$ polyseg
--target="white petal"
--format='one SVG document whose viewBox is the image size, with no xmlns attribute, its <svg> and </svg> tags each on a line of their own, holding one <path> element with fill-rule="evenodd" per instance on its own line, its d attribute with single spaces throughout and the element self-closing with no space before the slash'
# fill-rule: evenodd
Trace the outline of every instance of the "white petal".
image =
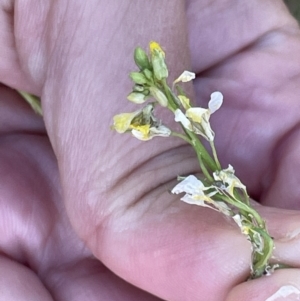
<svg viewBox="0 0 300 301">
<path fill-rule="evenodd" d="M 220 201 L 216 201 L 213 203 L 215 207 L 216 207 L 218 211 L 228 216 L 231 216 L 232 209 L 231 211 L 230 207 L 224 202 Z"/>
<path fill-rule="evenodd" d="M 182 201 L 188 204 L 200 206 L 202 207 L 206 207 L 212 209 L 216 211 L 219 211 L 216 208 L 210 205 L 203 200 L 198 199 L 194 199 L 194 198 L 187 194 L 185 196 L 181 198 Z"/>
<path fill-rule="evenodd" d="M 142 132 L 135 129 L 134 128 L 131 132 L 134 137 L 142 141 L 147 141 L 153 138 L 153 136 L 145 136 Z"/>
<path fill-rule="evenodd" d="M 178 194 L 184 192 L 191 194 L 199 194 L 199 193 L 204 187 L 203 183 L 193 175 L 191 175 L 187 177 L 173 188 L 172 191 L 173 194 Z"/>
<path fill-rule="evenodd" d="M 239 214 L 235 214 L 237 215 L 232 216 L 233 219 L 239 227 L 240 228 L 242 229 L 243 225 L 242 224 L 242 220 L 240 215 Z"/>
<path fill-rule="evenodd" d="M 192 130 L 192 125 L 190 121 L 188 119 L 180 109 L 176 109 L 174 113 L 175 117 L 175 121 L 177 122 L 181 122 L 183 126 L 187 129 Z"/>
<path fill-rule="evenodd" d="M 173 84 L 177 83 L 181 81 L 182 82 L 188 82 L 194 79 L 195 79 L 195 73 L 188 71 L 184 71 L 174 82 Z"/>
<path fill-rule="evenodd" d="M 150 128 L 150 136 L 154 137 L 155 136 L 169 137 L 171 134 L 171 130 L 165 126 L 163 125 L 159 125 L 161 126 L 155 127 Z"/>
<path fill-rule="evenodd" d="M 221 92 L 216 91 L 211 94 L 211 98 L 208 105 L 209 106 L 209 110 L 211 114 L 218 110 L 221 106 L 223 102 L 223 96 Z"/>
<path fill-rule="evenodd" d="M 189 108 L 186 112 L 186 116 L 192 120 L 194 122 L 201 123 L 204 117 L 205 118 L 208 120 L 209 120 L 209 116 L 210 114 L 209 110 L 203 108 L 197 107 L 191 107 L 193 108 Z"/>
</svg>

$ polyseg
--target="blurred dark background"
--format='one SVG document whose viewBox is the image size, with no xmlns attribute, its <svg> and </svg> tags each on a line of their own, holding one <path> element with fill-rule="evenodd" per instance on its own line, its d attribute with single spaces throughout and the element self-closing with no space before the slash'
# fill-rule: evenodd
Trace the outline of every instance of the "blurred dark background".
<svg viewBox="0 0 300 301">
<path fill-rule="evenodd" d="M 300 24 L 300 0 L 285 0 L 286 5 L 288 6 L 290 11 L 298 21 Z"/>
</svg>

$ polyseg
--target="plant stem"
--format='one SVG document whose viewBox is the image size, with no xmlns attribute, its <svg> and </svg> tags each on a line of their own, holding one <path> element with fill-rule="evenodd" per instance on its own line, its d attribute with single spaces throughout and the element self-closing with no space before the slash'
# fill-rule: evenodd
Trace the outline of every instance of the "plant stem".
<svg viewBox="0 0 300 301">
<path fill-rule="evenodd" d="M 173 132 L 172 130 L 171 135 L 177 137 L 178 137 L 182 139 L 192 145 L 193 145 L 190 139 L 184 135 L 180 133 L 176 132 Z"/>
<path fill-rule="evenodd" d="M 214 159 L 218 169 L 219 170 L 223 169 L 221 167 L 221 165 L 218 158 L 217 153 L 215 148 L 214 143 L 213 141 L 210 141 L 210 145 L 212 150 L 213 156 Z"/>
</svg>

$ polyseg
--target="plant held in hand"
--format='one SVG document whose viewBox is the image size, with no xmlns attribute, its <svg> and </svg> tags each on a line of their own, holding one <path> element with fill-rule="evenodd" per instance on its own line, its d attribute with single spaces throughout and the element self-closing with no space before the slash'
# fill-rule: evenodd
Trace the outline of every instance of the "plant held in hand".
<svg viewBox="0 0 300 301">
<path fill-rule="evenodd" d="M 187 203 L 210 208 L 217 211 L 234 220 L 251 244 L 252 249 L 251 278 L 257 278 L 263 275 L 267 275 L 281 265 L 269 263 L 274 247 L 274 242 L 267 230 L 265 222 L 256 210 L 251 206 L 245 185 L 239 179 L 235 174 L 234 168 L 230 165 L 226 168 L 222 168 L 214 145 L 215 134 L 210 126 L 210 118 L 221 106 L 223 102 L 223 95 L 219 92 L 213 92 L 208 103 L 208 108 L 194 107 L 179 83 L 189 82 L 195 78 L 195 74 L 185 70 L 173 83 L 171 87 L 167 84 L 168 72 L 164 52 L 158 43 L 151 41 L 150 46 L 150 52 L 149 56 L 141 47 L 135 48 L 134 59 L 139 71 L 130 73 L 130 77 L 134 83 L 133 90 L 128 96 L 128 100 L 139 105 L 144 104 L 142 108 L 132 112 L 116 115 L 113 119 L 114 123 L 113 128 L 120 133 L 130 133 L 139 140 L 147 141 L 156 136 L 166 137 L 175 136 L 187 141 L 194 149 L 203 175 L 199 177 L 192 175 L 179 178 L 180 182 L 172 189 L 172 193 L 177 194 L 185 193 L 180 199 Z M 174 118 L 181 126 L 182 132 L 173 131 L 154 115 L 155 106 L 160 106 L 170 111 Z M 207 150 L 202 142 L 203 138 L 210 144 L 211 152 Z M 153 100 L 148 102 L 148 98 Z"/>
</svg>

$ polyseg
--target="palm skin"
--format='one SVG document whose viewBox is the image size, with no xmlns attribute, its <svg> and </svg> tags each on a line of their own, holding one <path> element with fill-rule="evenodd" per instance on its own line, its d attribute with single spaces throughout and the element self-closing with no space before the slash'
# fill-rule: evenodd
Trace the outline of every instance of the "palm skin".
<svg viewBox="0 0 300 301">
<path fill-rule="evenodd" d="M 205 105 L 211 92 L 221 90 L 225 97 L 224 106 L 213 119 L 217 146 L 223 165 L 232 164 L 255 198 L 263 205 L 294 210 L 290 211 L 257 205 L 267 222 L 276 244 L 275 257 L 295 267 L 299 267 L 297 230 L 299 226 L 297 172 L 299 163 L 297 131 L 299 102 L 298 95 L 300 35 L 295 21 L 290 17 L 280 1 L 253 1 L 245 7 L 235 1 L 214 4 L 210 1 L 181 1 L 147 1 L 147 5 L 127 0 L 117 4 L 101 1 L 43 2 L 31 0 L 25 3 L 1 1 L 1 44 L 4 50 L 0 57 L 0 80 L 6 85 L 42 96 L 45 125 L 26 106 L 14 92 L 1 87 L 2 117 L 1 156 L 2 184 L 1 188 L 2 235 L 0 240 L 5 279 L 1 285 L 9 295 L 12 286 L 24 300 L 129 300 L 158 300 L 122 281 L 105 268 L 103 264 L 130 283 L 165 300 L 264 300 L 281 286 L 291 281 L 300 287 L 300 273 L 298 269 L 278 271 L 271 277 L 243 283 L 249 272 L 250 248 L 235 226 L 216 213 L 184 204 L 168 193 L 177 175 L 198 172 L 196 160 L 191 149 L 178 139 L 158 139 L 143 144 L 128 136 L 118 136 L 109 130 L 113 114 L 136 109 L 124 100 L 131 85 L 125 74 L 134 69 L 130 58 L 135 45 L 145 45 L 154 38 L 165 46 L 173 77 L 189 66 L 190 55 L 193 69 L 199 75 L 194 84 L 197 102 Z M 191 52 L 187 48 L 185 21 L 187 15 Z M 226 39 L 225 31 L 241 33 Z M 147 10 L 151 11 L 152 23 L 145 15 Z M 12 28 L 12 7 L 15 20 Z M 16 286 L 15 275 L 21 280 Z M 24 283 L 30 282 L 30 290 Z"/>
</svg>

